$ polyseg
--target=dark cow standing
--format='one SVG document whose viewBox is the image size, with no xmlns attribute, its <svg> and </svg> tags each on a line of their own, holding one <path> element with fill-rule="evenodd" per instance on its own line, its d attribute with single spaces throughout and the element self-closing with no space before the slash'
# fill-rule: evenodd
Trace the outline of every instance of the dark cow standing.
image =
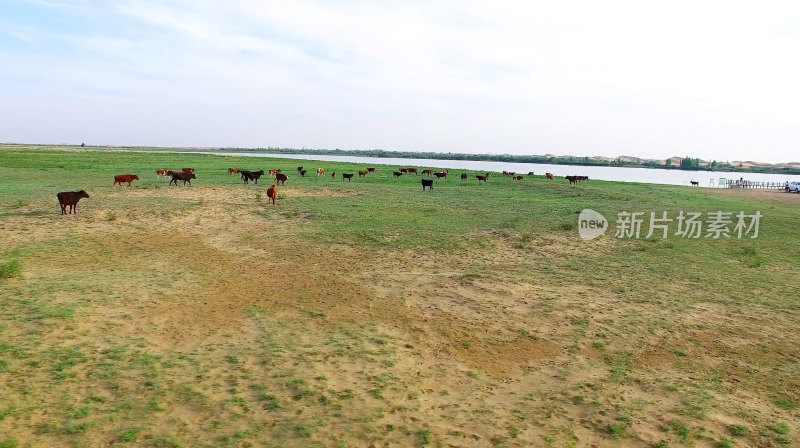
<svg viewBox="0 0 800 448">
<path fill-rule="evenodd" d="M 403 173 L 399 171 L 394 171 L 393 173 L 393 177 L 396 178 L 401 177 Z"/>
<path fill-rule="evenodd" d="M 368 171 L 358 171 L 359 177 L 359 178 L 363 178 L 367 176 Z"/>
<path fill-rule="evenodd" d="M 89 198 L 88 194 L 85 190 L 81 190 L 76 192 L 61 192 L 57 193 L 57 197 L 61 208 L 61 214 L 69 214 L 77 213 L 77 204 L 81 198 Z M 67 213 L 66 208 L 69 205 L 69 213 Z"/>
<path fill-rule="evenodd" d="M 277 173 L 276 176 L 276 184 L 281 185 L 285 185 L 285 182 L 288 178 L 288 176 L 282 173 Z"/>
<path fill-rule="evenodd" d="M 565 180 L 566 178 L 568 180 L 570 185 L 572 185 L 577 184 L 578 180 L 578 176 L 565 176 Z"/>
<path fill-rule="evenodd" d="M 169 184 L 172 185 L 173 181 L 176 186 L 179 180 L 183 181 L 183 185 L 185 186 L 187 182 L 191 185 L 191 179 L 196 179 L 196 175 L 192 173 L 184 172 L 178 173 L 172 173 L 172 178 Z"/>
<path fill-rule="evenodd" d="M 447 173 L 445 172 L 436 172 L 438 173 L 434 173 L 437 179 L 446 179 L 447 177 Z"/>
<path fill-rule="evenodd" d="M 374 173 L 376 169 L 373 167 L 369 167 L 371 168 L 367 168 L 367 171 L 370 173 Z"/>
<path fill-rule="evenodd" d="M 265 170 L 256 171 L 252 171 L 242 170 L 240 171 L 241 177 L 245 184 L 249 184 L 249 180 L 253 180 L 256 185 L 259 179 L 259 178 L 265 174 Z"/>
<path fill-rule="evenodd" d="M 342 173 L 343 183 L 345 179 L 347 179 L 349 183 L 354 175 L 353 173 Z"/>
<path fill-rule="evenodd" d="M 432 192 L 434 181 L 433 179 L 421 179 L 422 187 L 423 191 L 425 191 L 425 188 L 428 187 L 430 192 L 431 190 Z"/>
<path fill-rule="evenodd" d="M 307 172 L 307 170 L 303 169 L 304 170 L 300 170 L 299 175 L 300 173 L 301 177 L 304 177 Z"/>
<path fill-rule="evenodd" d="M 299 173 L 301 173 L 299 172 L 303 170 L 303 166 L 299 166 L 298 168 L 297 166 L 297 172 Z"/>
<path fill-rule="evenodd" d="M 462 173 L 461 176 L 461 180 L 464 181 L 468 180 L 468 175 L 466 173 Z"/>
</svg>

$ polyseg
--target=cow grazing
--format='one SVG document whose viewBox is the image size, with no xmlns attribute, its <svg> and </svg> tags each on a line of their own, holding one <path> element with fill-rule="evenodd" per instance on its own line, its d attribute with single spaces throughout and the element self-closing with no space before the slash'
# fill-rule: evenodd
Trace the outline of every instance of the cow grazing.
<svg viewBox="0 0 800 448">
<path fill-rule="evenodd" d="M 81 198 L 89 198 L 88 194 L 85 190 L 81 190 L 76 192 L 61 192 L 57 193 L 57 197 L 61 208 L 61 214 L 69 214 L 77 213 L 77 204 Z M 67 213 L 66 208 L 69 205 L 69 213 Z"/>
<path fill-rule="evenodd" d="M 238 168 L 229 168 L 228 170 L 228 174 L 231 175 L 235 173 L 239 173 L 242 171 Z"/>
<path fill-rule="evenodd" d="M 297 170 L 298 173 L 303 170 L 303 166 L 299 166 L 298 165 Z"/>
<path fill-rule="evenodd" d="M 270 169 L 269 172 L 270 177 L 275 177 L 276 174 L 281 172 L 281 170 L 279 169 Z"/>
<path fill-rule="evenodd" d="M 359 178 L 363 178 L 366 177 L 366 176 L 368 172 L 366 171 L 358 171 L 359 177 Z"/>
<path fill-rule="evenodd" d="M 276 201 L 277 193 L 276 185 L 272 184 L 267 190 L 268 201 L 269 200 L 271 201 L 273 205 L 276 205 Z"/>
<path fill-rule="evenodd" d="M 434 181 L 433 179 L 421 179 L 422 187 L 423 191 L 425 191 L 425 188 L 428 187 L 430 192 L 431 190 L 432 192 Z"/>
<path fill-rule="evenodd" d="M 353 173 L 342 173 L 343 183 L 345 179 L 347 179 L 349 183 L 354 175 Z"/>
<path fill-rule="evenodd" d="M 578 176 L 565 176 L 565 180 L 566 178 L 568 180 L 570 185 L 572 185 L 577 184 L 578 180 Z"/>
<path fill-rule="evenodd" d="M 527 175 L 530 176 L 534 176 L 534 172 L 532 170 L 530 173 L 529 171 Z"/>
<path fill-rule="evenodd" d="M 399 172 L 400 171 L 402 173 L 407 173 L 409 172 L 408 168 L 400 168 Z"/>
<path fill-rule="evenodd" d="M 307 172 L 308 171 L 304 169 L 299 172 L 299 174 L 302 176 L 300 177 L 304 177 Z"/>
<path fill-rule="evenodd" d="M 463 181 L 467 181 L 468 179 L 468 175 L 466 173 L 462 173 L 461 176 L 461 180 Z"/>
<path fill-rule="evenodd" d="M 175 172 L 172 174 L 172 178 L 169 184 L 172 185 L 173 181 L 177 187 L 178 180 L 183 181 L 183 185 L 186 185 L 187 181 L 191 186 L 191 179 L 196 179 L 196 175 L 192 173 L 184 172 Z"/>
<path fill-rule="evenodd" d="M 690 181 L 690 185 L 693 186 L 699 186 L 699 182 L 697 181 Z"/>
<path fill-rule="evenodd" d="M 288 180 L 288 176 L 282 173 L 277 173 L 276 176 L 276 184 L 283 185 L 285 185 L 285 181 Z"/>
<path fill-rule="evenodd" d="M 393 173 L 393 177 L 396 178 L 401 177 L 403 173 L 399 171 L 394 171 Z"/>
<path fill-rule="evenodd" d="M 195 174 L 195 169 L 191 168 L 182 168 L 181 171 L 185 173 Z"/>
<path fill-rule="evenodd" d="M 434 173 L 437 179 L 446 179 L 447 177 L 447 173 L 445 172 L 436 172 L 438 173 Z"/>
<path fill-rule="evenodd" d="M 157 174 L 157 179 L 161 178 L 165 178 L 168 177 L 168 170 L 164 170 L 158 169 L 156 170 Z"/>
<path fill-rule="evenodd" d="M 317 175 L 318 177 L 326 175 L 325 174 L 325 170 L 321 168 L 318 168 L 317 171 Z"/>
<path fill-rule="evenodd" d="M 577 176 L 578 178 L 579 183 L 580 181 L 589 180 L 589 177 L 587 176 Z"/>
<path fill-rule="evenodd" d="M 256 185 L 258 180 L 265 172 L 264 170 L 256 171 L 252 171 L 242 170 L 240 171 L 241 177 L 245 184 L 249 184 L 249 180 L 253 180 Z"/>
<path fill-rule="evenodd" d="M 476 175 L 477 180 L 478 178 L 479 184 L 482 180 L 485 184 L 488 180 L 489 176 L 488 172 L 486 175 Z"/>
<path fill-rule="evenodd" d="M 413 172 L 416 176 L 418 173 L 418 172 L 417 168 L 408 168 L 407 171 L 408 173 L 412 173 Z"/>
<path fill-rule="evenodd" d="M 371 167 L 366 170 L 370 173 L 375 173 L 376 169 L 377 168 Z"/>
<path fill-rule="evenodd" d="M 426 170 L 422 170 L 422 174 L 425 175 L 433 175 L 433 170 L 431 169 L 424 169 Z"/>
<path fill-rule="evenodd" d="M 514 176 L 513 179 L 519 181 L 521 181 L 523 178 L 523 176 L 519 175 L 518 176 Z"/>
<path fill-rule="evenodd" d="M 113 186 L 114 185 L 120 184 L 120 187 L 123 182 L 127 182 L 130 187 L 133 180 L 139 180 L 139 177 L 136 175 L 116 175 L 114 178 L 114 182 Z"/>
<path fill-rule="evenodd" d="M 554 175 L 551 173 L 546 173 L 546 178 L 550 180 L 553 180 L 554 179 Z"/>
</svg>

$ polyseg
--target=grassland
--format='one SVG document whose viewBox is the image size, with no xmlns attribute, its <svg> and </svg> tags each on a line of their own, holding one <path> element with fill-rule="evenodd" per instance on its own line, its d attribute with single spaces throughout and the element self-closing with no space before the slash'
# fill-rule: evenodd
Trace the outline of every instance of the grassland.
<svg viewBox="0 0 800 448">
<path fill-rule="evenodd" d="M 423 194 L 417 176 L 392 179 L 390 166 L 352 184 L 293 174 L 298 163 L 341 173 L 365 168 L 341 163 L 184 154 L 37 150 L 0 150 L 0 447 L 141 446 L 149 447 L 366 446 L 519 447 L 582 446 L 797 446 L 800 439 L 800 234 L 800 195 L 589 181 L 577 186 L 536 176 L 519 182 L 497 175 L 484 185 L 451 178 Z M 760 211 L 763 215 L 758 239 L 600 239 L 584 242 L 577 236 L 577 214 L 589 207 L 613 220 L 618 211 Z M 291 175 L 275 206 L 266 204 L 265 185 L 246 185 L 226 172 L 228 167 L 281 170 Z M 188 167 L 198 170 L 192 186 L 169 187 L 155 176 L 155 169 Z M 74 216 L 60 216 L 55 192 L 82 189 L 90 192 Z M 139 174 L 132 187 L 111 187 L 114 174 Z"/>
</svg>

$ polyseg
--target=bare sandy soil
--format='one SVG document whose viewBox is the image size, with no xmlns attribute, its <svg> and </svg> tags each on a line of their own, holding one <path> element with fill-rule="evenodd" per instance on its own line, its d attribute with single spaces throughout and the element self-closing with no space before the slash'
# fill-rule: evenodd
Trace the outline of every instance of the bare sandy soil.
<svg viewBox="0 0 800 448">
<path fill-rule="evenodd" d="M 565 263 L 573 256 L 600 257 L 609 249 L 607 239 L 588 243 L 558 235 L 538 236 L 521 249 L 502 235 L 486 234 L 486 246 L 453 253 L 378 250 L 318 245 L 298 237 L 299 229 L 310 223 L 278 216 L 280 208 L 254 202 L 254 193 L 243 189 L 195 188 L 120 190 L 91 205 L 82 202 L 77 216 L 63 217 L 50 213 L 55 204 L 31 203 L 0 223 L 4 250 L 34 250 L 22 277 L 8 281 L 1 296 L 15 307 L 30 306 L 11 297 L 29 297 L 75 308 L 70 319 L 42 318 L 33 326 L 4 327 L 0 338 L 28 349 L 29 357 L 45 356 L 48 348 L 78 348 L 86 359 L 73 367 L 74 377 L 54 378 L 52 370 L 17 362 L 0 375 L 0 411 L 14 409 L 0 421 L 0 433 L 15 437 L 20 446 L 284 446 L 455 447 L 516 446 L 644 447 L 671 440 L 671 446 L 717 446 L 736 424 L 751 428 L 740 446 L 780 446 L 773 437 L 759 437 L 754 421 L 766 429 L 786 418 L 762 392 L 774 386 L 761 383 L 753 366 L 787 354 L 797 361 L 796 322 L 773 316 L 761 321 L 706 304 L 690 302 L 681 318 L 658 302 L 632 301 L 624 291 L 595 286 L 590 274 L 582 283 L 554 280 L 547 261 Z M 709 194 L 755 196 L 778 202 L 797 199 L 776 191 L 713 191 Z M 352 194 L 331 190 L 286 190 L 284 196 Z M 125 196 L 142 200 L 136 208 L 123 209 L 113 200 Z M 696 378 L 696 371 L 718 371 L 717 384 Z M 689 294 L 691 284 L 674 284 L 672 295 Z M 771 340 L 769 351 L 751 341 Z M 786 376 L 798 373 L 796 365 L 786 365 Z M 75 418 L 87 406 L 88 416 Z"/>
</svg>

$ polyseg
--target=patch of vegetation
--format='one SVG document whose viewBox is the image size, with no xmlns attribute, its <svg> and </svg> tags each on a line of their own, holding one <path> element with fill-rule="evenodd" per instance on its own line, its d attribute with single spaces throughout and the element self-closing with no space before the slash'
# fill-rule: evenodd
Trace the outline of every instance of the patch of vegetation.
<svg viewBox="0 0 800 448">
<path fill-rule="evenodd" d="M 22 269 L 22 263 L 18 260 L 12 260 L 4 263 L 0 263 L 0 280 L 12 278 L 18 276 Z"/>
</svg>

